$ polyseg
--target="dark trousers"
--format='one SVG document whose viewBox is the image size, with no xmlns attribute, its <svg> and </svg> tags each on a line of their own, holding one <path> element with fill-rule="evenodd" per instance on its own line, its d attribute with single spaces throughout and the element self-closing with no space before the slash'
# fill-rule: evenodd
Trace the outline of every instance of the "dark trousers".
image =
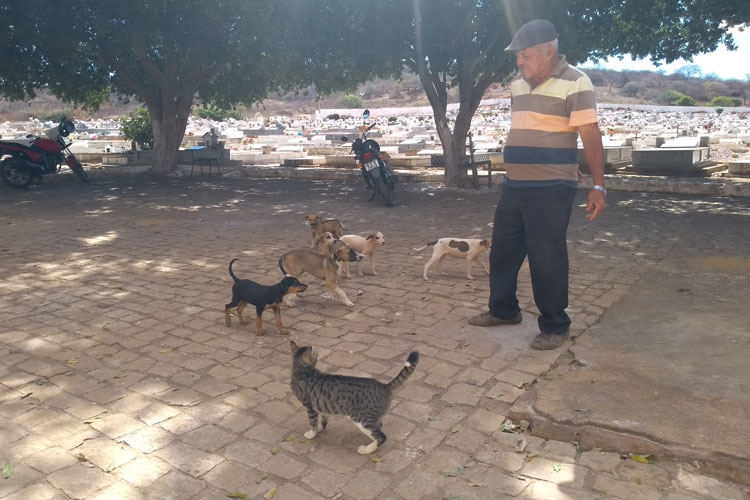
<svg viewBox="0 0 750 500">
<path fill-rule="evenodd" d="M 569 267 L 566 234 L 577 189 L 562 184 L 546 187 L 502 187 L 501 196 L 496 209 L 490 256 L 490 288 L 489 311 L 498 318 L 509 319 L 521 312 L 516 295 L 518 274 L 524 259 L 528 256 L 534 300 L 541 314 L 538 320 L 539 329 L 543 333 L 561 334 L 567 330 L 571 322 L 564 309 L 568 306 L 568 279 Z"/>
</svg>

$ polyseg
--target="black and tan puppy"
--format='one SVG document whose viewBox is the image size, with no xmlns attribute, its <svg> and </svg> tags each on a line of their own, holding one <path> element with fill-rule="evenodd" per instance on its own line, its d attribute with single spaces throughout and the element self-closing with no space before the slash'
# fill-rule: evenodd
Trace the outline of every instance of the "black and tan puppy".
<svg viewBox="0 0 750 500">
<path fill-rule="evenodd" d="M 289 334 L 282 326 L 280 311 L 280 305 L 285 295 L 303 292 L 307 289 L 307 285 L 299 282 L 297 278 L 290 276 L 285 276 L 279 283 L 269 286 L 259 284 L 250 280 L 237 278 L 233 272 L 232 265 L 237 259 L 233 259 L 229 265 L 229 273 L 234 281 L 232 289 L 232 301 L 225 306 L 225 320 L 227 326 L 231 326 L 230 310 L 236 307 L 240 323 L 244 325 L 249 322 L 242 317 L 242 312 L 247 303 L 256 306 L 256 334 L 259 336 L 263 335 L 262 328 L 262 313 L 267 309 L 273 309 L 277 328 L 280 334 Z"/>
<path fill-rule="evenodd" d="M 356 262 L 362 258 L 348 246 L 340 240 L 335 240 L 326 254 L 308 249 L 293 250 L 281 256 L 279 260 L 279 266 L 284 275 L 298 277 L 307 272 L 319 279 L 324 280 L 329 289 L 337 295 L 345 305 L 350 307 L 354 304 L 349 300 L 345 293 L 337 284 L 339 262 L 343 261 Z M 288 299 L 290 306 L 292 297 Z"/>
</svg>

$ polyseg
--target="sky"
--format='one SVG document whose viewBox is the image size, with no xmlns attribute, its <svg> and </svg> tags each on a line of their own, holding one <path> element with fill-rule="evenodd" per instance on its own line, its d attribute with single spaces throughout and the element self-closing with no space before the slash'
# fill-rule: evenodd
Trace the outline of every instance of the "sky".
<svg viewBox="0 0 750 500">
<path fill-rule="evenodd" d="M 699 65 L 703 76 L 714 74 L 723 79 L 735 79 L 745 80 L 750 71 L 750 28 L 741 33 L 736 29 L 729 31 L 733 34 L 737 51 L 730 51 L 722 46 L 712 53 L 693 56 L 693 61 L 679 60 L 667 65 L 662 64 L 658 69 L 647 59 L 633 61 L 628 55 L 621 61 L 615 58 L 611 58 L 607 61 L 600 61 L 598 65 L 605 68 L 621 71 L 626 70 L 647 70 L 652 71 L 663 68 L 667 74 L 671 74 L 683 66 L 691 64 Z M 589 61 L 581 65 L 581 67 L 595 67 L 593 63 Z"/>
</svg>

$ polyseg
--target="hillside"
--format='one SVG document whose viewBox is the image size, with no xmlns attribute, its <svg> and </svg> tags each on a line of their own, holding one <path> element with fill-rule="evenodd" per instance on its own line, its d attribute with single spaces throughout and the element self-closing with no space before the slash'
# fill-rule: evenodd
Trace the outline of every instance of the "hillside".
<svg viewBox="0 0 750 500">
<path fill-rule="evenodd" d="M 740 105 L 747 105 L 750 100 L 750 81 L 724 80 L 708 77 L 691 77 L 677 73 L 669 75 L 646 71 L 616 71 L 600 69 L 586 69 L 596 88 L 598 101 L 604 103 L 633 104 L 675 104 L 681 97 L 695 105 L 708 105 L 714 97 L 725 96 L 737 99 Z M 265 116 L 279 114 L 311 114 L 317 109 L 349 107 L 398 107 L 429 106 L 428 102 L 415 75 L 405 74 L 401 81 L 375 80 L 362 85 L 351 97 L 340 92 L 320 99 L 313 88 L 282 94 L 273 94 L 264 102 L 251 108 L 241 108 L 237 110 L 240 116 L 252 117 L 259 113 Z M 124 117 L 136 110 L 138 106 L 136 102 L 114 96 L 97 111 L 93 112 L 77 109 L 43 93 L 30 102 L 11 102 L 0 100 L 0 121 L 24 121 L 34 118 L 45 120 L 56 120 L 62 115 L 79 119 Z M 494 85 L 485 94 L 485 98 L 508 97 L 508 89 L 500 85 Z M 450 102 L 457 102 L 457 88 L 449 92 Z"/>
</svg>

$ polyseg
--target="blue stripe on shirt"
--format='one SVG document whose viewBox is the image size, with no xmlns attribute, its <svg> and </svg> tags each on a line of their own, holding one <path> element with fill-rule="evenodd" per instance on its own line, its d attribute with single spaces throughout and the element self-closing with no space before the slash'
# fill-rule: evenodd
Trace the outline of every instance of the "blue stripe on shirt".
<svg viewBox="0 0 750 500">
<path fill-rule="evenodd" d="M 516 146 L 510 146 L 506 145 L 503 151 L 505 163 L 520 164 L 535 164 L 558 165 L 565 165 L 578 164 L 578 153 L 576 148 L 551 148 Z"/>
</svg>

